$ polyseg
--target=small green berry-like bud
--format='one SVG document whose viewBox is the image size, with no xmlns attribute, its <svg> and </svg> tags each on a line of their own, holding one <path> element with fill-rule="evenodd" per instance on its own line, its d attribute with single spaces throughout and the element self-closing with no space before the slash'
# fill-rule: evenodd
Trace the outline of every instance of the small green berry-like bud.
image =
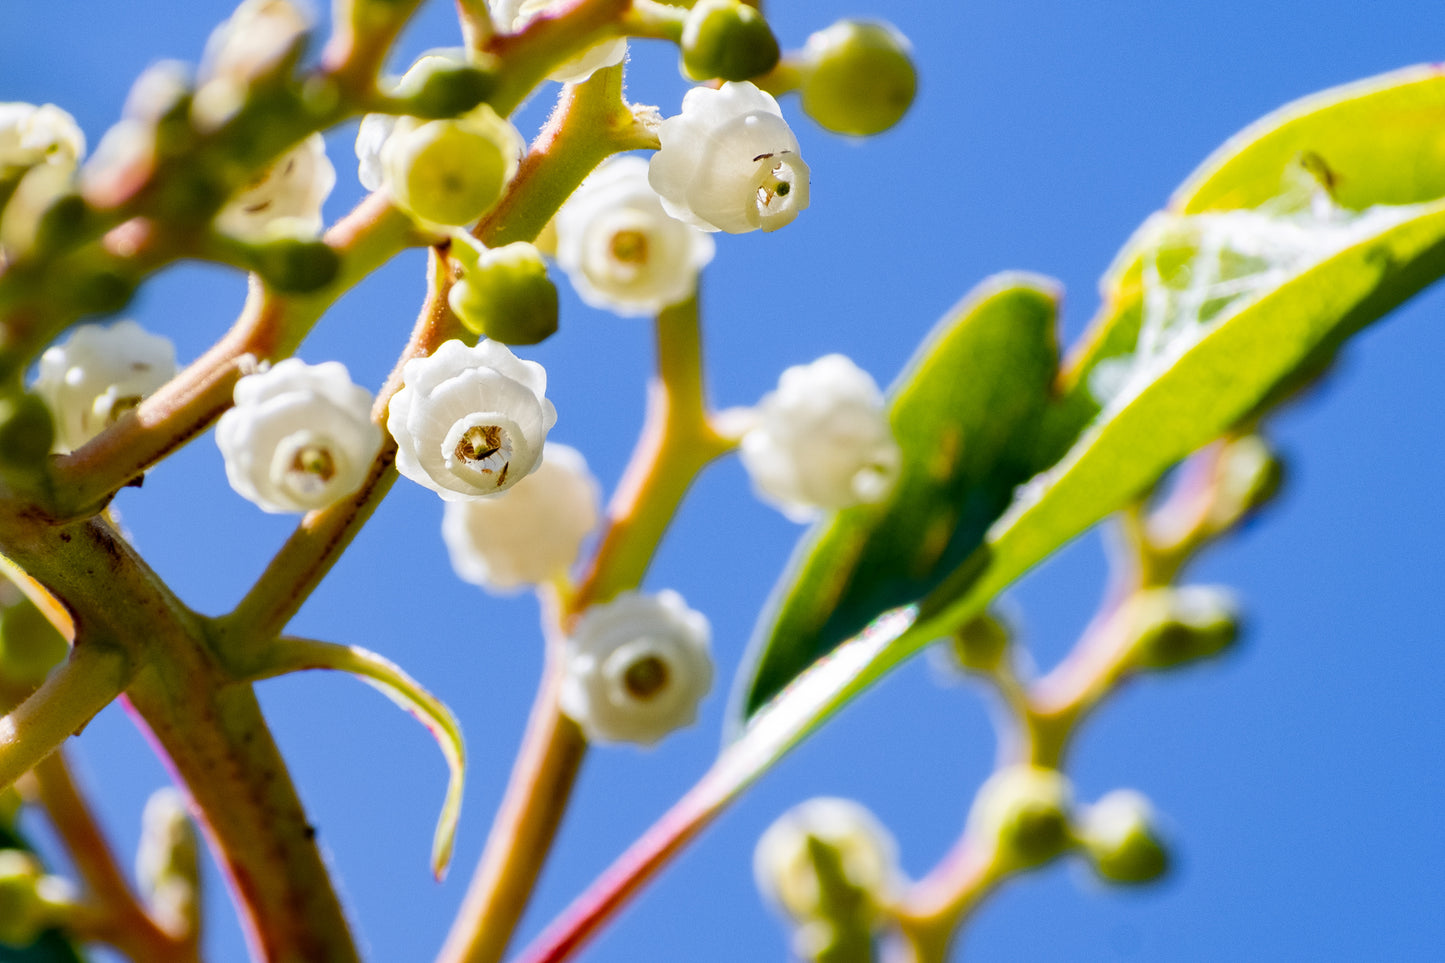
<svg viewBox="0 0 1445 963">
<path fill-rule="evenodd" d="M 1257 435 L 1250 435 L 1229 441 L 1222 455 L 1216 483 L 1216 499 L 1210 513 L 1210 526 L 1217 531 L 1227 530 L 1264 506 L 1277 495 L 1283 482 L 1284 467 L 1263 438 Z"/>
<path fill-rule="evenodd" d="M 1068 815 L 1071 804 L 1071 791 L 1067 779 L 1057 770 L 1021 765 L 1002 769 L 988 779 L 977 795 L 969 817 L 969 833 L 982 840 L 993 842 L 997 859 L 1006 870 L 1023 870 L 1040 866 L 1064 852 L 1073 842 Z"/>
<path fill-rule="evenodd" d="M 53 667 L 63 660 L 69 652 L 69 643 L 28 598 L 21 597 L 0 611 L 0 678 L 9 683 L 27 687 L 38 686 Z"/>
<path fill-rule="evenodd" d="M 51 413 L 44 401 L 34 394 L 26 392 L 0 398 L 0 468 L 9 471 L 39 467 L 54 448 L 55 428 Z"/>
<path fill-rule="evenodd" d="M 44 875 L 43 868 L 34 855 L 23 850 L 8 849 L 0 851 L 0 946 L 20 948 L 29 946 L 50 923 L 48 907 L 40 892 L 40 885 Z"/>
<path fill-rule="evenodd" d="M 1134 661 L 1140 668 L 1165 669 L 1217 655 L 1229 647 L 1238 637 L 1238 611 L 1233 596 L 1226 588 L 1212 586 L 1190 586 L 1152 590 L 1141 593 L 1130 602 L 1130 630 L 1135 634 Z"/>
<path fill-rule="evenodd" d="M 1006 625 L 990 614 L 983 614 L 972 620 L 957 630 L 950 641 L 952 654 L 964 668 L 976 672 L 990 672 L 997 668 L 1011 642 L 1011 635 Z"/>
<path fill-rule="evenodd" d="M 282 237 L 275 240 L 256 245 L 252 250 L 251 268 L 276 291 L 283 294 L 304 294 L 316 291 L 333 281 L 340 269 L 340 255 L 323 241 L 288 237 Z"/>
<path fill-rule="evenodd" d="M 380 151 L 384 181 L 397 205 L 416 218 L 429 223 L 461 226 L 477 220 L 499 200 L 508 181 L 515 175 L 524 144 L 515 129 L 485 104 L 460 119 L 419 122 L 412 118 L 401 118 Z"/>
<path fill-rule="evenodd" d="M 449 300 L 454 313 L 471 332 L 510 345 L 538 344 L 557 330 L 559 310 L 557 289 L 547 274 L 546 264 L 534 246 L 526 242 L 517 242 L 497 249 L 482 252 L 473 265 L 464 269 L 462 280 L 451 289 Z"/>
<path fill-rule="evenodd" d="M 821 126 L 836 133 L 860 136 L 877 134 L 895 125 L 906 113 L 916 94 L 917 78 L 906 38 L 889 24 L 843 20 L 810 36 L 803 54 L 804 77 L 800 92 L 802 110 Z"/>
<path fill-rule="evenodd" d="M 684 71 L 694 80 L 717 78 L 727 81 L 744 81 L 769 71 L 779 62 L 780 50 L 776 38 L 763 16 L 757 9 L 735 0 L 701 0 L 690 11 L 685 22 L 680 43 Z"/>
<path fill-rule="evenodd" d="M 1117 790 L 1108 794 L 1086 810 L 1082 818 L 1079 833 L 1086 851 L 1100 876 L 1112 882 L 1127 884 L 1145 883 L 1156 879 L 1165 873 L 1168 867 L 1168 854 L 1156 831 L 1152 807 L 1144 796 L 1131 790 Z"/>
<path fill-rule="evenodd" d="M 406 112 L 412 116 L 429 119 L 452 118 L 472 110 L 485 101 L 496 87 L 496 72 L 473 63 L 460 63 L 441 56 L 423 57 L 402 79 L 396 90 L 396 95 L 406 101 Z"/>
</svg>

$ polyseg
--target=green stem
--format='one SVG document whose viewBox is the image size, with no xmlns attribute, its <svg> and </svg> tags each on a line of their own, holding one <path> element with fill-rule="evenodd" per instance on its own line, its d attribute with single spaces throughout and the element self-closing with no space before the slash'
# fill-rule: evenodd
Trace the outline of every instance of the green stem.
<svg viewBox="0 0 1445 963">
<path fill-rule="evenodd" d="M 513 34 L 495 34 L 488 45 L 487 52 L 500 57 L 506 65 L 499 78 L 499 85 L 488 101 L 500 116 L 509 116 L 553 69 L 609 36 L 616 34 L 618 22 L 631 6 L 631 0 L 571 0 L 534 18 L 521 32 Z"/>
<path fill-rule="evenodd" d="M 654 128 L 623 99 L 623 67 L 618 66 L 598 70 L 586 83 L 565 86 L 555 111 L 535 140 L 501 202 L 476 227 L 473 234 L 490 247 L 535 239 L 550 219 L 588 174 L 604 159 L 620 151 L 659 147 Z"/>
<path fill-rule="evenodd" d="M 0 719 L 0 789 L 7 788 L 20 776 L 62 745 L 66 738 L 84 728 L 93 716 L 119 696 L 127 682 L 131 667 L 124 651 L 116 647 L 87 642 L 75 646 L 69 659 L 50 674 L 43 685 L 12 711 Z"/>
<path fill-rule="evenodd" d="M 697 296 L 663 310 L 656 322 L 659 377 L 650 385 L 648 415 L 639 444 L 610 505 L 608 523 L 589 570 L 569 603 L 573 613 L 639 585 L 662 537 L 695 476 L 709 462 L 732 448 L 732 443 L 716 432 L 710 423 L 705 402 Z"/>
<path fill-rule="evenodd" d="M 551 639 L 548 646 L 547 665 L 502 805 L 493 823 L 485 849 L 437 963 L 498 963 L 503 957 L 532 894 L 559 827 L 588 746 L 578 725 L 559 711 L 557 702 L 564 670 L 560 638 Z"/>
</svg>

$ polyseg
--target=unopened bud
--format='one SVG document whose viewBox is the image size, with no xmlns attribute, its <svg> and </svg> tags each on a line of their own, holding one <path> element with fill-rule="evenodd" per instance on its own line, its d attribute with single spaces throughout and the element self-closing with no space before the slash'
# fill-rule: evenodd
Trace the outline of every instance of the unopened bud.
<svg viewBox="0 0 1445 963">
<path fill-rule="evenodd" d="M 282 237 L 256 245 L 250 249 L 250 267 L 276 292 L 284 294 L 305 294 L 317 291 L 333 281 L 340 269 L 341 259 L 337 252 L 323 241 L 291 236 Z"/>
<path fill-rule="evenodd" d="M 1165 873 L 1168 867 L 1168 854 L 1156 830 L 1152 806 L 1144 796 L 1132 790 L 1117 790 L 1107 794 L 1085 811 L 1080 821 L 1079 835 L 1090 860 L 1101 877 L 1112 882 L 1127 884 L 1145 883 L 1156 879 Z"/>
<path fill-rule="evenodd" d="M 7 472 L 37 468 L 43 465 L 53 447 L 55 438 L 55 426 L 48 406 L 35 394 L 27 392 L 0 397 L 0 468 Z"/>
<path fill-rule="evenodd" d="M 428 223 L 461 226 L 475 221 L 495 205 L 518 166 L 523 143 L 515 128 L 484 104 L 463 117 L 453 120 L 420 121 L 404 117 L 399 120 L 381 150 L 384 183 L 398 206 L 416 218 Z"/>
<path fill-rule="evenodd" d="M 1222 454 L 1216 481 L 1215 499 L 1210 511 L 1210 526 L 1216 531 L 1228 530 L 1266 505 L 1279 493 L 1283 480 L 1284 468 L 1263 437 L 1250 435 L 1229 441 Z"/>
<path fill-rule="evenodd" d="M 1214 656 L 1228 648 L 1238 637 L 1238 607 L 1231 592 L 1219 586 L 1188 586 L 1180 588 L 1162 588 L 1141 592 L 1129 602 L 1129 629 L 1134 635 L 1134 665 L 1150 669 L 1166 669 Z"/>
<path fill-rule="evenodd" d="M 526 242 L 516 242 L 496 249 L 482 251 L 471 264 L 465 267 L 461 281 L 453 286 L 448 298 L 454 313 L 471 332 L 510 345 L 527 345 L 539 343 L 557 331 L 559 311 L 558 292 L 548 276 L 545 262 L 534 246 Z M 456 248 L 465 248 L 465 242 L 457 241 Z"/>
<path fill-rule="evenodd" d="M 849 799 L 817 798 L 801 804 L 780 817 L 760 838 L 754 857 L 755 878 L 761 892 L 797 922 L 828 921 L 828 933 L 838 936 L 861 930 L 869 933 L 875 924 L 880 906 L 886 901 L 899 876 L 896 846 L 890 834 L 867 809 Z"/>
<path fill-rule="evenodd" d="M 737 0 L 701 0 L 688 12 L 680 43 L 684 71 L 694 80 L 718 78 L 727 81 L 744 81 L 770 71 L 781 57 L 778 43 L 768 23 L 757 9 Z"/>
<path fill-rule="evenodd" d="M 802 110 L 821 126 L 836 133 L 860 136 L 877 134 L 895 125 L 906 113 L 916 94 L 917 78 L 906 38 L 889 24 L 843 20 L 810 36 L 803 53 L 804 75 L 800 93 Z"/>
<path fill-rule="evenodd" d="M 17 686 L 36 687 L 42 683 L 51 669 L 65 659 L 69 651 L 69 644 L 32 601 L 22 595 L 0 611 L 0 680 Z"/>
<path fill-rule="evenodd" d="M 976 672 L 990 672 L 997 668 L 1011 643 L 1011 633 L 1005 624 L 991 614 L 983 614 L 973 619 L 958 629 L 950 639 L 950 650 L 957 661 L 965 669 Z"/>
<path fill-rule="evenodd" d="M 1071 805 L 1071 788 L 1065 777 L 1057 770 L 1025 765 L 1000 769 L 984 783 L 975 799 L 969 818 L 969 834 L 980 840 L 993 843 L 996 858 L 1005 870 L 1024 870 L 1039 866 L 1062 854 L 1073 842 L 1068 816 Z"/>
<path fill-rule="evenodd" d="M 396 89 L 396 95 L 406 101 L 405 112 L 411 116 L 428 119 L 453 118 L 470 111 L 485 101 L 496 87 L 496 72 L 474 63 L 461 63 L 444 56 L 428 56 L 420 59 L 403 77 Z"/>
<path fill-rule="evenodd" d="M 50 909 L 40 891 L 45 872 L 38 859 L 31 853 L 17 849 L 0 850 L 0 946 L 20 948 L 29 946 L 51 922 Z"/>
</svg>

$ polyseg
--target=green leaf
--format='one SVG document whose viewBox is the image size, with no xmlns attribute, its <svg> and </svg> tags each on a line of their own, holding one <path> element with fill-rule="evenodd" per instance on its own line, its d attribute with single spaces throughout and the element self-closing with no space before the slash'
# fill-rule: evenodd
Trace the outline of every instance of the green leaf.
<svg viewBox="0 0 1445 963">
<path fill-rule="evenodd" d="M 890 420 L 903 454 L 900 478 L 887 501 L 840 511 L 815 526 L 803 540 L 761 620 L 736 695 L 742 717 L 747 718 L 811 664 L 860 630 L 881 612 L 919 598 L 977 549 L 988 527 L 1008 505 L 1014 488 L 1043 467 L 1033 461 L 1034 439 L 1056 371 L 1055 323 L 1058 289 L 1052 281 L 1034 276 L 1010 273 L 985 281 L 940 322 L 891 391 Z"/>
</svg>

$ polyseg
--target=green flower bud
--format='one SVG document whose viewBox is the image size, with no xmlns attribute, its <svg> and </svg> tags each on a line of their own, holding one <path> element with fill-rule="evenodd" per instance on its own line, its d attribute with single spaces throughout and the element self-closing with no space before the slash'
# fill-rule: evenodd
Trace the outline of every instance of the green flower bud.
<svg viewBox="0 0 1445 963">
<path fill-rule="evenodd" d="M 1104 796 L 1083 814 L 1079 834 L 1088 856 L 1101 877 L 1114 883 L 1135 884 L 1154 881 L 1168 870 L 1168 853 L 1155 828 L 1155 819 L 1151 805 L 1145 797 L 1133 790 L 1117 790 Z"/>
<path fill-rule="evenodd" d="M 54 446 L 55 428 L 51 413 L 44 401 L 34 394 L 26 392 L 14 394 L 0 398 L 0 469 L 11 471 L 18 469 L 34 469 L 43 465 Z"/>
<path fill-rule="evenodd" d="M 1071 789 L 1065 777 L 1057 770 L 1025 765 L 1019 765 L 999 770 L 987 780 L 977 795 L 969 816 L 969 833 L 976 838 L 994 843 L 996 858 L 1004 869 L 1015 871 L 1037 867 L 1057 857 L 1073 844 L 1068 815 L 1071 804 Z"/>
<path fill-rule="evenodd" d="M 340 255 L 323 241 L 289 237 L 282 237 L 275 240 L 256 245 L 251 250 L 251 267 L 274 290 L 283 294 L 307 294 L 318 290 L 333 282 L 340 269 Z"/>
<path fill-rule="evenodd" d="M 496 87 L 496 73 L 492 64 L 484 67 L 474 63 L 460 63 L 441 56 L 423 57 L 402 79 L 396 88 L 396 95 L 406 102 L 405 112 L 411 116 L 429 119 L 453 118 L 472 110 L 484 102 Z"/>
<path fill-rule="evenodd" d="M 397 205 L 417 219 L 428 223 L 461 226 L 475 221 L 496 204 L 517 169 L 524 144 L 515 129 L 488 106 L 484 105 L 456 120 L 419 121 L 409 117 L 401 117 L 380 151 L 384 183 Z"/>
<path fill-rule="evenodd" d="M 950 640 L 950 650 L 956 660 L 963 668 L 976 672 L 990 672 L 997 668 L 1012 641 L 1010 631 L 1004 623 L 990 614 L 983 614 L 972 620 L 957 630 Z"/>
<path fill-rule="evenodd" d="M 492 250 L 484 250 L 464 267 L 462 280 L 452 287 L 449 297 L 452 310 L 470 331 L 509 345 L 530 345 L 543 341 L 557 330 L 559 311 L 558 292 L 548 276 L 545 262 L 534 246 L 526 242 L 517 242 Z M 454 249 L 468 248 L 465 242 L 454 243 Z"/>
<path fill-rule="evenodd" d="M 28 947 L 50 923 L 49 907 L 39 890 L 44 874 L 43 867 L 33 854 L 19 849 L 0 850 L 0 946 L 19 948 Z"/>
<path fill-rule="evenodd" d="M 754 856 L 755 879 L 761 892 L 798 924 L 825 921 L 830 925 L 813 933 L 815 945 L 802 956 L 811 960 L 832 938 L 872 932 L 879 919 L 879 910 L 898 882 L 897 847 L 890 834 L 866 808 L 848 799 L 818 798 L 806 801 L 780 817 L 760 838 Z"/>
<path fill-rule="evenodd" d="M 51 669 L 65 659 L 69 652 L 69 644 L 33 602 L 21 594 L 17 600 L 0 609 L 0 681 L 26 687 L 35 687 L 41 684 Z"/>
<path fill-rule="evenodd" d="M 769 71 L 779 62 L 780 50 L 776 38 L 763 16 L 758 10 L 737 0 L 701 0 L 688 12 L 680 42 L 683 70 L 693 80 L 717 78 L 727 81 L 744 81 Z"/>
<path fill-rule="evenodd" d="M 1226 588 L 1211 586 L 1190 586 L 1181 588 L 1164 588 L 1142 592 L 1129 602 L 1130 631 L 1134 634 L 1133 653 L 1134 665 L 1150 669 L 1166 669 L 1214 656 L 1228 648 L 1238 637 L 1238 611 L 1232 595 Z"/>
<path fill-rule="evenodd" d="M 843 20 L 810 36 L 803 53 L 803 80 L 800 91 L 802 108 L 818 125 L 836 133 L 866 137 L 889 129 L 903 117 L 914 99 L 917 85 L 916 72 L 909 55 L 910 46 L 906 38 L 889 24 Z"/>
<path fill-rule="evenodd" d="M 1222 454 L 1216 481 L 1216 498 L 1210 512 L 1210 527 L 1216 531 L 1223 531 L 1233 527 L 1270 502 L 1278 493 L 1283 483 L 1284 467 L 1263 438 L 1257 435 L 1249 435 L 1229 441 Z"/>
</svg>

